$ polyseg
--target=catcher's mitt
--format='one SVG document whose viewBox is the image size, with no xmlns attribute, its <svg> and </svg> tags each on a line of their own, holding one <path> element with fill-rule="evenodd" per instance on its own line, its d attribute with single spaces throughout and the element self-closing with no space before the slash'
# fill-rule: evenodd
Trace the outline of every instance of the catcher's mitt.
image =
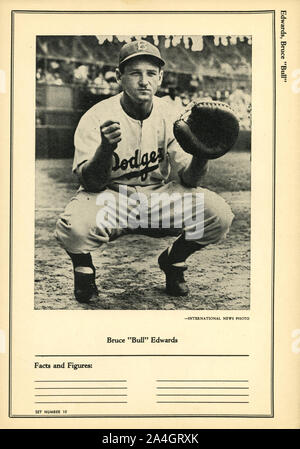
<svg viewBox="0 0 300 449">
<path fill-rule="evenodd" d="M 184 151 L 193 155 L 198 155 L 207 159 L 215 159 L 221 157 L 232 148 L 237 139 L 239 131 L 239 123 L 237 118 L 232 109 L 225 103 L 214 101 L 209 101 L 201 100 L 199 101 L 190 103 L 179 119 L 175 121 L 173 129 L 175 138 Z"/>
</svg>

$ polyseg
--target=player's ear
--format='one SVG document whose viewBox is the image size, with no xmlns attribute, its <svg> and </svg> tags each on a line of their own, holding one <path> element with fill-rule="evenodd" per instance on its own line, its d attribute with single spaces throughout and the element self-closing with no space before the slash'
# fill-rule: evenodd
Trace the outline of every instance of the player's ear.
<svg viewBox="0 0 300 449">
<path fill-rule="evenodd" d="M 161 86 L 163 78 L 163 70 L 160 69 L 159 73 L 159 77 L 158 86 Z"/>
<path fill-rule="evenodd" d="M 116 75 L 116 79 L 119 84 L 121 81 L 121 76 L 122 74 L 119 68 L 116 68 L 116 72 L 115 70 Z"/>
</svg>

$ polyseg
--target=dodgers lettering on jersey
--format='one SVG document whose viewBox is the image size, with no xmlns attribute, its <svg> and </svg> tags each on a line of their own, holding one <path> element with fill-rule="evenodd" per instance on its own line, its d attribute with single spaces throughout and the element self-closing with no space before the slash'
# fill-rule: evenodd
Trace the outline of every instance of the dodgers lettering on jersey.
<svg viewBox="0 0 300 449">
<path fill-rule="evenodd" d="M 79 165 L 93 156 L 101 142 L 100 126 L 107 120 L 120 121 L 121 140 L 113 154 L 113 162 L 111 174 L 111 181 L 130 185 L 143 185 L 160 184 L 169 178 L 172 160 L 177 162 L 177 170 L 186 164 L 187 157 L 180 148 L 174 138 L 173 131 L 173 122 L 178 112 L 160 98 L 154 97 L 153 102 L 153 108 L 149 117 L 142 121 L 136 120 L 127 115 L 120 105 L 121 93 L 95 105 L 83 115 L 75 133 L 75 151 L 73 169 L 74 171 Z"/>
<path fill-rule="evenodd" d="M 135 178 L 140 176 L 142 181 L 146 180 L 149 172 L 153 172 L 159 168 L 159 163 L 164 160 L 164 152 L 163 148 L 158 148 L 157 152 L 151 151 L 150 156 L 149 153 L 144 153 L 142 157 L 140 157 L 140 151 L 138 148 L 135 152 L 134 156 L 132 156 L 128 159 L 125 158 L 120 161 L 120 158 L 117 152 L 113 152 L 113 162 L 112 173 L 120 169 L 126 172 L 128 168 L 137 170 L 126 174 L 125 177 L 128 179 Z"/>
</svg>

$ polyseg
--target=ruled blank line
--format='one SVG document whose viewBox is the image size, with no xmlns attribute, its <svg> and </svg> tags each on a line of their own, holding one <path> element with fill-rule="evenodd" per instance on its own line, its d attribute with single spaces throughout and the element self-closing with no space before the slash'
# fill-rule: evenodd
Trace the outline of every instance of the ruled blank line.
<svg viewBox="0 0 300 449">
<path fill-rule="evenodd" d="M 231 397 L 233 396 L 237 396 L 242 397 L 240 396 L 246 397 L 244 396 L 249 396 L 249 394 L 156 394 L 156 396 L 165 396 L 163 397 L 170 396 L 190 396 L 216 396 L 220 397 L 221 396 L 223 397 L 227 396 Z"/>
<path fill-rule="evenodd" d="M 121 389 L 123 390 L 128 388 L 126 387 L 36 387 L 34 388 L 39 390 L 41 389 L 45 390 L 46 389 L 79 389 L 83 390 L 88 389 Z"/>
<path fill-rule="evenodd" d="M 249 387 L 155 387 L 158 389 L 233 389 L 249 389 Z"/>
<path fill-rule="evenodd" d="M 249 403 L 249 401 L 157 401 L 157 403 L 164 403 L 168 404 L 181 403 L 204 403 L 209 404 L 207 403 L 216 404 L 225 404 L 242 403 Z"/>
<path fill-rule="evenodd" d="M 127 382 L 127 380 L 36 380 L 33 382 Z"/>
<path fill-rule="evenodd" d="M 91 396 L 95 397 L 96 396 L 116 397 L 120 397 L 129 396 L 126 394 L 53 394 L 45 395 L 41 394 L 36 394 L 35 397 L 62 397 L 60 396 L 67 397 L 65 396 L 72 397 L 76 397 L 81 396 L 79 397 L 86 396 Z"/>
<path fill-rule="evenodd" d="M 157 382 L 248 382 L 248 380 L 157 380 Z"/>
<path fill-rule="evenodd" d="M 113 402 L 105 401 L 90 401 L 92 402 L 82 401 L 79 402 L 75 401 L 71 401 L 53 402 L 46 402 L 36 401 L 35 404 L 97 404 L 101 403 L 110 404 L 116 404 L 127 403 L 127 401 L 111 401 Z"/>
<path fill-rule="evenodd" d="M 74 358 L 79 357 L 87 357 L 85 358 L 94 357 L 249 357 L 249 354 L 36 354 L 35 357 L 70 357 Z"/>
</svg>

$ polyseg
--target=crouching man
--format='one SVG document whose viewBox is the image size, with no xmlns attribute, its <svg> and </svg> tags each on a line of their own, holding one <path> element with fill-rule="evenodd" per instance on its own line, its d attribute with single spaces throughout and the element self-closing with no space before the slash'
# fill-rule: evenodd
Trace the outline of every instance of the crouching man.
<svg viewBox="0 0 300 449">
<path fill-rule="evenodd" d="M 210 244 L 218 243 L 227 233 L 233 218 L 230 208 L 220 196 L 199 186 L 207 168 L 207 160 L 200 157 L 185 154 L 173 136 L 173 124 L 176 112 L 166 101 L 154 96 L 162 82 L 164 62 L 158 49 L 147 41 L 134 41 L 122 47 L 116 72 L 117 79 L 121 86 L 122 92 L 95 105 L 83 115 L 75 132 L 75 150 L 73 170 L 78 176 L 81 187 L 57 222 L 56 238 L 71 258 L 74 270 L 74 286 L 75 298 L 80 302 L 87 302 L 98 293 L 95 281 L 95 269 L 90 253 L 108 242 L 128 233 L 139 233 L 158 237 L 169 235 L 176 237 L 174 243 L 160 254 L 158 261 L 159 266 L 166 276 L 166 293 L 176 296 L 186 296 L 189 291 L 183 274 L 187 268 L 185 261 L 192 254 Z"/>
</svg>

